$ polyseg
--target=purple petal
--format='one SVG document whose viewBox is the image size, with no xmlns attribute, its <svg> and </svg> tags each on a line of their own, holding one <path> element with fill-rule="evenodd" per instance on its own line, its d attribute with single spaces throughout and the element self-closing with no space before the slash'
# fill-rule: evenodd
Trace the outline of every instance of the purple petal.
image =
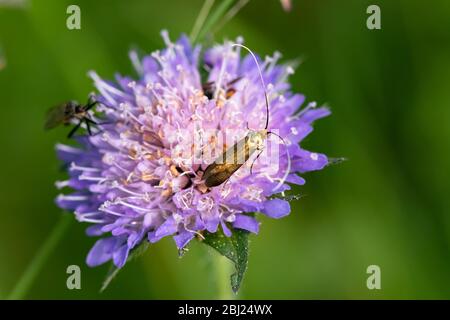
<svg viewBox="0 0 450 320">
<path fill-rule="evenodd" d="M 269 200 L 264 203 L 264 208 L 262 211 L 262 213 L 272 218 L 278 219 L 283 217 L 289 214 L 290 212 L 290 207 L 289 202 L 281 199 L 271 199 L 273 200 Z"/>
<path fill-rule="evenodd" d="M 63 195 L 62 194 L 57 197 L 55 201 L 58 206 L 63 209 L 67 210 L 71 210 L 75 211 L 80 204 L 84 204 L 85 202 L 89 200 L 89 196 L 78 193 L 71 193 L 73 194 Z"/>
<path fill-rule="evenodd" d="M 155 236 L 159 238 L 162 238 L 166 236 L 171 235 L 177 231 L 177 224 L 174 218 L 173 217 L 169 217 L 162 225 L 158 227 L 156 232 Z"/>
<path fill-rule="evenodd" d="M 93 267 L 100 265 L 108 261 L 112 258 L 114 248 L 117 242 L 116 238 L 111 237 L 107 238 L 100 239 L 95 243 L 88 254 L 86 262 L 88 266 Z"/>
<path fill-rule="evenodd" d="M 130 249 L 127 244 L 124 244 L 117 250 L 113 253 L 113 260 L 115 265 L 119 268 L 123 267 L 125 264 L 127 260 Z"/>
<path fill-rule="evenodd" d="M 146 231 L 142 230 L 138 232 L 133 232 L 128 238 L 127 240 L 127 244 L 130 249 L 133 249 L 137 244 L 141 242 L 145 234 L 145 232 Z"/>
<path fill-rule="evenodd" d="M 221 225 L 224 233 L 225 235 L 225 236 L 229 237 L 233 234 L 232 233 L 228 227 L 227 226 L 225 222 L 221 221 Z"/>
<path fill-rule="evenodd" d="M 177 44 L 179 44 L 183 47 L 184 53 L 189 60 L 190 63 L 194 66 L 196 66 L 198 62 L 198 59 L 200 51 L 200 46 L 197 46 L 193 48 L 188 37 L 184 34 L 182 34 L 180 38 L 177 40 Z"/>
<path fill-rule="evenodd" d="M 303 185 L 305 184 L 305 180 L 301 177 L 296 174 L 291 174 L 289 175 L 288 176 L 286 182 L 287 180 L 287 182 L 299 185 Z"/>
<path fill-rule="evenodd" d="M 205 227 L 208 232 L 214 233 L 217 231 L 219 223 L 220 222 L 218 217 L 213 217 L 211 218 L 210 218 L 205 221 L 204 222 Z"/>
<path fill-rule="evenodd" d="M 243 215 L 237 215 L 235 221 L 233 222 L 233 226 L 234 228 L 243 229 L 251 232 L 257 234 L 259 231 L 259 222 L 254 218 L 249 216 Z"/>
<path fill-rule="evenodd" d="M 86 230 L 86 234 L 89 236 L 99 236 L 103 234 L 104 232 L 102 230 L 103 225 L 97 224 L 89 226 Z"/>
<path fill-rule="evenodd" d="M 81 149 L 66 145 L 62 144 L 57 144 L 56 147 L 56 151 L 59 159 L 60 159 L 68 163 L 74 162 L 76 160 L 84 154 L 83 150 Z"/>
<path fill-rule="evenodd" d="M 323 169 L 328 163 L 328 157 L 323 154 L 311 152 L 304 150 L 299 150 L 295 155 L 295 159 L 291 163 L 293 171 L 297 171 L 301 173 Z"/>
<path fill-rule="evenodd" d="M 173 237 L 175 241 L 178 248 L 178 249 L 182 249 L 184 247 L 194 238 L 194 233 L 192 232 L 186 231 L 182 231 L 177 235 Z"/>
<path fill-rule="evenodd" d="M 312 109 L 306 112 L 301 118 L 301 119 L 307 123 L 310 123 L 316 120 L 327 116 L 331 114 L 330 110 L 328 108 L 324 107 L 321 108 L 313 109 Z"/>
<path fill-rule="evenodd" d="M 277 102 L 281 105 L 275 112 L 271 113 L 271 123 L 268 125 L 275 127 L 272 125 L 279 126 L 283 123 L 287 115 L 293 114 L 303 104 L 305 100 L 305 96 L 300 94 L 295 94 L 288 98 L 284 101 L 280 101 L 279 97 Z"/>
</svg>

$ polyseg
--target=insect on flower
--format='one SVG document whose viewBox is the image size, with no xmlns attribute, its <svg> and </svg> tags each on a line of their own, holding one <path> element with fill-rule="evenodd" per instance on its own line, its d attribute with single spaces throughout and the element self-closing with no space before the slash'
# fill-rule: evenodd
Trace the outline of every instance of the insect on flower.
<svg viewBox="0 0 450 320">
<path fill-rule="evenodd" d="M 215 82 L 211 81 L 204 84 L 203 84 L 202 88 L 205 96 L 210 100 L 214 98 L 214 95 L 217 88 Z M 228 99 L 232 97 L 236 92 L 236 89 L 232 86 L 235 84 L 240 81 L 243 77 L 238 77 L 234 79 L 227 83 L 226 88 L 225 95 L 226 99 Z"/>
<path fill-rule="evenodd" d="M 82 105 L 75 101 L 70 101 L 56 106 L 50 109 L 47 114 L 44 128 L 47 130 L 52 129 L 60 125 L 68 125 L 78 120 L 78 122 L 72 129 L 68 134 L 68 138 L 72 137 L 82 124 L 84 122 L 86 126 L 87 130 L 90 136 L 92 134 L 90 124 L 97 125 L 97 122 L 94 121 L 88 111 L 99 102 L 92 100 L 94 99 L 89 98 L 86 104 Z"/>
<path fill-rule="evenodd" d="M 206 186 L 209 188 L 218 186 L 225 182 L 257 151 L 259 151 L 250 168 L 250 172 L 252 172 L 253 165 L 263 152 L 264 143 L 270 133 L 276 136 L 286 145 L 282 137 L 268 130 L 269 120 L 269 100 L 267 96 L 266 88 L 260 67 L 255 55 L 249 48 L 241 44 L 233 44 L 232 46 L 242 47 L 250 53 L 256 64 L 261 82 L 264 91 L 266 108 L 266 117 L 265 128 L 257 131 L 249 129 L 249 132 L 246 136 L 229 148 L 223 153 L 211 164 L 207 167 L 203 175 L 203 179 Z M 288 166 L 284 176 L 274 190 L 278 189 L 285 181 L 290 170 L 290 158 L 288 155 Z"/>
<path fill-rule="evenodd" d="M 302 185 L 306 182 L 299 174 L 322 169 L 330 162 L 325 154 L 308 151 L 300 143 L 312 132 L 315 121 L 331 114 L 327 108 L 309 105 L 302 108 L 304 96 L 291 90 L 288 78 L 293 71 L 289 66 L 278 63 L 278 53 L 257 61 L 243 49 L 231 47 L 229 42 L 208 47 L 203 51 L 199 45 L 192 45 L 186 36 L 181 36 L 175 43 L 170 40 L 167 31 L 162 31 L 165 47 L 134 61 L 139 77 L 118 76 L 115 81 L 104 80 L 93 71 L 89 73 L 98 91 L 94 97 L 99 104 L 94 117 L 93 110 L 88 110 L 89 116 L 101 126 L 101 134 L 87 135 L 77 141 L 79 145 L 56 144 L 56 152 L 67 169 L 67 179 L 55 183 L 61 191 L 55 201 L 60 208 L 72 212 L 77 220 L 89 224 L 86 233 L 90 236 L 100 237 L 87 255 L 86 264 L 92 267 L 111 261 L 119 268 L 123 267 L 141 243 L 156 243 L 166 237 L 171 237 L 180 251 L 200 234 L 223 232 L 226 237 L 232 237 L 234 231 L 243 230 L 257 234 L 259 230 L 259 222 L 255 216 L 248 214 L 257 212 L 276 219 L 286 216 L 291 212 L 289 201 L 276 196 L 289 188 L 289 184 Z M 214 153 L 222 143 L 221 135 L 246 129 L 246 124 L 256 130 L 249 130 L 218 153 Z M 202 87 L 202 68 L 207 65 L 205 78 L 215 83 L 215 91 L 212 99 L 207 99 Z M 238 77 L 244 77 L 230 86 L 237 90 L 231 99 L 226 99 L 227 84 Z M 252 175 L 240 168 L 249 166 L 264 146 L 265 150 L 254 166 Z M 267 87 L 268 104 L 263 103 L 265 91 L 259 80 L 262 74 Z M 273 139 L 274 145 L 280 140 L 280 152 L 267 152 Z M 229 160 L 219 162 L 217 158 L 223 151 Z M 268 132 L 274 132 L 284 138 L 278 139 Z M 224 152 L 232 145 L 236 151 Z M 198 151 L 201 151 L 200 161 L 196 162 Z M 243 143 L 233 145 L 245 136 Z M 50 123 L 63 124 L 61 119 Z M 243 39 L 237 38 L 236 43 L 242 43 Z M 77 124 L 73 116 L 70 121 Z"/>
</svg>

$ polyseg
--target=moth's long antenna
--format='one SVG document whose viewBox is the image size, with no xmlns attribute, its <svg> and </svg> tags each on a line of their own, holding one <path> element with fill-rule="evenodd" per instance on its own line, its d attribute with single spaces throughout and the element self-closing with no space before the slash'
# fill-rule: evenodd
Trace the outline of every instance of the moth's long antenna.
<svg viewBox="0 0 450 320">
<path fill-rule="evenodd" d="M 286 149 L 288 164 L 287 168 L 285 172 L 285 173 L 276 187 L 271 190 L 274 191 L 281 187 L 285 182 L 286 181 L 289 174 L 290 174 L 291 168 L 291 161 L 289 152 L 288 147 L 285 141 L 282 137 L 277 134 L 273 132 L 268 132 L 268 134 L 272 134 L 278 137 L 283 143 Z"/>
<path fill-rule="evenodd" d="M 186 231 L 191 232 L 198 235 L 202 240 L 205 240 L 205 238 L 200 232 L 190 229 L 185 225 L 184 227 Z"/>
<path fill-rule="evenodd" d="M 264 91 L 266 106 L 267 117 L 266 118 L 265 129 L 269 128 L 268 127 L 269 121 L 269 102 L 267 94 L 266 88 L 261 69 L 260 68 L 258 61 L 254 53 L 247 47 L 241 44 L 236 43 L 231 45 L 233 46 L 231 47 L 241 47 L 248 51 L 250 53 L 254 60 L 258 70 L 260 79 L 263 87 Z"/>
</svg>

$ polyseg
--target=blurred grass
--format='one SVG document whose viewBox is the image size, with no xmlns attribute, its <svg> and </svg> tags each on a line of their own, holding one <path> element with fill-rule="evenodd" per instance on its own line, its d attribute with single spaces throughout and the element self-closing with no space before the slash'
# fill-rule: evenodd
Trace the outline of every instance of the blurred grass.
<svg viewBox="0 0 450 320">
<path fill-rule="evenodd" d="M 449 298 L 450 270 L 450 185 L 450 108 L 450 1 L 434 0 L 423 4 L 406 0 L 377 2 L 382 11 L 382 30 L 370 31 L 365 28 L 366 7 L 373 2 L 362 0 L 295 1 L 292 13 L 283 12 L 278 1 L 268 1 L 252 1 L 214 37 L 219 40 L 243 35 L 248 46 L 264 55 L 279 49 L 287 60 L 301 57 L 303 62 L 292 79 L 294 89 L 307 95 L 308 99 L 330 104 L 333 116 L 319 122 L 304 145 L 310 149 L 350 159 L 344 164 L 306 175 L 307 184 L 299 190 L 308 195 L 295 203 L 290 217 L 277 221 L 262 217 L 261 234 L 251 237 L 251 253 L 248 271 L 239 298 Z M 8 65 L 0 71 L 1 137 L 3 155 L 0 159 L 1 198 L 0 249 L 0 297 L 6 297 L 62 213 L 52 203 L 57 192 L 53 186 L 54 181 L 61 178 L 53 149 L 55 142 L 64 140 L 65 129 L 48 132 L 42 130 L 44 114 L 48 107 L 69 99 L 84 100 L 93 87 L 85 72 L 93 68 L 103 77 L 112 77 L 115 72 L 134 75 L 127 52 L 133 45 L 147 52 L 164 46 L 158 32 L 166 27 L 175 39 L 181 32 L 189 33 L 203 1 L 42 1 L 33 1 L 24 9 L 0 8 L 0 44 Z M 72 225 L 27 297 L 32 298 L 138 298 L 215 298 L 216 290 L 212 261 L 204 245 L 193 243 L 188 254 L 179 260 L 172 239 L 166 239 L 151 247 L 142 259 L 129 263 L 104 294 L 97 293 L 108 266 L 91 269 L 85 266 L 84 259 L 94 240 L 84 236 L 85 225 L 76 223 Z M 77 3 L 82 11 L 82 31 L 70 31 L 65 28 L 66 6 Z M 82 269 L 82 291 L 66 290 L 66 266 L 77 263 Z M 380 265 L 382 272 L 382 291 L 369 291 L 366 287 L 366 267 L 371 264 Z"/>
</svg>

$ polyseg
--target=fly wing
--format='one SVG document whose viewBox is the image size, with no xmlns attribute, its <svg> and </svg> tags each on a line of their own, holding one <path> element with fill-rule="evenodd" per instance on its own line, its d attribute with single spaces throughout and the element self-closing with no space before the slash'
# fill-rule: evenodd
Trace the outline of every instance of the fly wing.
<svg viewBox="0 0 450 320">
<path fill-rule="evenodd" d="M 52 109 L 49 109 L 46 115 L 46 119 L 44 127 L 46 130 L 54 128 L 62 124 L 67 122 L 67 117 L 65 112 L 66 108 L 66 104 L 62 104 L 51 108 Z"/>
</svg>

